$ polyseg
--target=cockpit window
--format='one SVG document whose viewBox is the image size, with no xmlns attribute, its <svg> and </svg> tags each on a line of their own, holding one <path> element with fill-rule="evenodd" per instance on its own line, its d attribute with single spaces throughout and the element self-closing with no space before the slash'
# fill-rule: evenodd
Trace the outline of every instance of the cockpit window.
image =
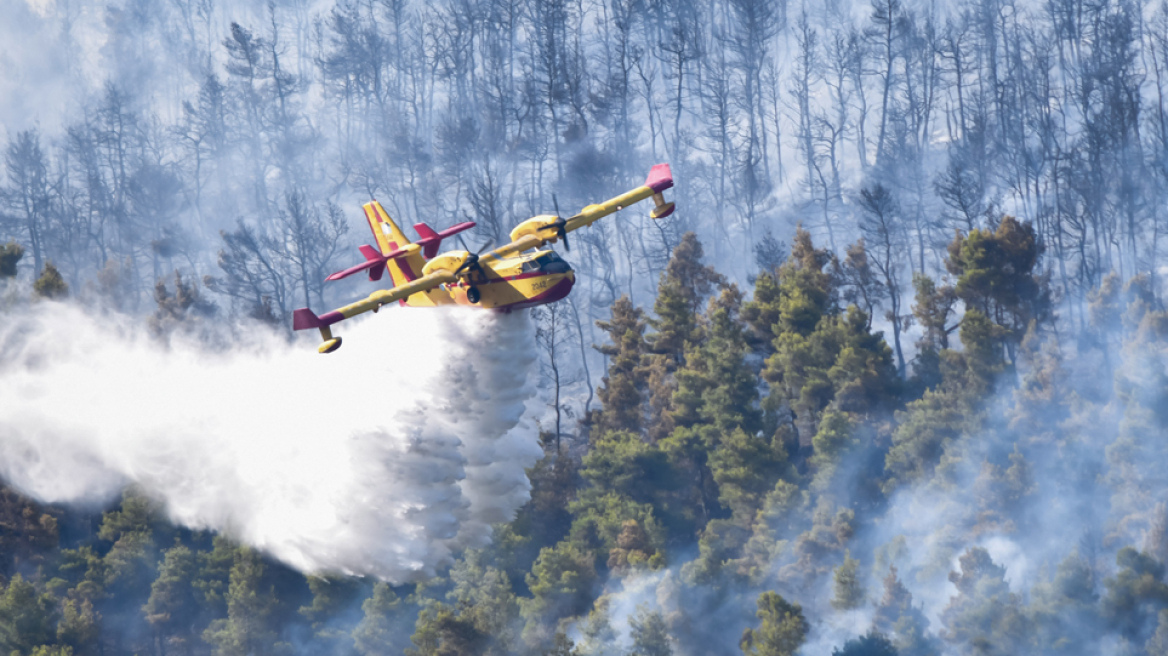
<svg viewBox="0 0 1168 656">
<path fill-rule="evenodd" d="M 521 272 L 540 271 L 544 273 L 565 273 L 571 270 L 570 265 L 557 254 L 553 252 L 548 252 L 538 257 L 523 263 Z"/>
</svg>

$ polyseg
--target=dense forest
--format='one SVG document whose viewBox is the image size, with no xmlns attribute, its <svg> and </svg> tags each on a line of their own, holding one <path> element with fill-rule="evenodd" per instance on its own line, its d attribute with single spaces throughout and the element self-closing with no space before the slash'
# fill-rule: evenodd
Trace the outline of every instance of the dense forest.
<svg viewBox="0 0 1168 656">
<path fill-rule="evenodd" d="M 576 289 L 566 301 L 531 311 L 531 349 L 537 352 L 539 462 L 528 471 L 531 498 L 480 547 L 456 550 L 433 577 L 358 577 L 299 569 L 235 535 L 185 527 L 148 484 L 129 485 L 114 505 L 43 503 L 13 487 L 0 488 L 0 654 L 639 654 L 1168 654 L 1167 312 L 1162 302 L 1160 226 L 1168 227 L 1168 4 L 1117 0 L 978 0 L 956 3 L 747 0 L 352 0 L 219 6 L 213 0 L 27 1 L 2 8 L 0 75 L 4 178 L 0 187 L 0 320 L 6 325 L 60 303 L 139 323 L 161 345 L 178 335 L 230 353 L 233 334 L 260 331 L 288 340 L 293 308 L 324 310 L 368 292 L 369 282 L 323 283 L 369 240 L 358 207 L 374 196 L 403 224 L 477 221 L 473 243 L 502 238 L 516 222 L 559 206 L 569 211 L 637 185 L 656 161 L 672 163 L 678 212 L 656 223 L 635 207 L 572 236 Z M 16 401 L 0 397 L 0 454 L 10 452 Z M 0 330 L 0 378 L 9 375 L 21 342 Z M 132 398 L 108 415 L 147 410 Z M 404 309 L 369 319 L 392 323 Z"/>
</svg>

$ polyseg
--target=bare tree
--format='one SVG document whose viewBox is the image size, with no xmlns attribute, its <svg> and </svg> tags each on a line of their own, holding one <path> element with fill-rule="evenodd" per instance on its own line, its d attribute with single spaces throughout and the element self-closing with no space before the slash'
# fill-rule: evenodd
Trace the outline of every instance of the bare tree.
<svg viewBox="0 0 1168 656">
<path fill-rule="evenodd" d="M 903 246 L 902 232 L 896 224 L 898 220 L 896 203 L 891 194 L 883 185 L 878 184 L 871 188 L 862 189 L 858 201 L 862 211 L 859 225 L 866 244 L 871 248 L 870 254 L 866 259 L 880 278 L 889 302 L 889 308 L 885 315 L 892 325 L 898 371 L 903 379 L 905 373 L 905 363 L 901 343 L 902 323 L 905 319 L 901 310 L 902 300 L 900 273 Z"/>
<path fill-rule="evenodd" d="M 564 433 L 562 423 L 565 417 L 570 419 L 573 415 L 572 410 L 563 403 L 562 396 L 565 388 L 579 381 L 579 372 L 566 370 L 564 360 L 572 336 L 568 305 L 564 303 L 554 303 L 536 308 L 533 313 L 536 324 L 536 340 L 544 356 L 541 362 L 541 374 L 550 385 L 551 401 L 548 405 L 555 413 L 555 429 L 554 434 L 556 453 L 560 452 L 562 437 Z"/>
<path fill-rule="evenodd" d="M 49 209 L 49 191 L 48 166 L 45 154 L 41 147 L 39 134 L 34 130 L 20 131 L 5 150 L 5 162 L 9 187 L 3 192 L 7 207 L 18 224 L 18 230 L 27 240 L 32 252 L 35 276 L 42 270 L 45 258 L 43 233 Z"/>
</svg>

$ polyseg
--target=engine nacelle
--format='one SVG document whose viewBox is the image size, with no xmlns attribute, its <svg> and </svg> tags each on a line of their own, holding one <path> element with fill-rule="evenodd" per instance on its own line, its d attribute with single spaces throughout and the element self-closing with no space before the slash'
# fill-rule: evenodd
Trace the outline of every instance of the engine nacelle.
<svg viewBox="0 0 1168 656">
<path fill-rule="evenodd" d="M 554 215 L 538 215 L 527 220 L 521 223 L 510 232 L 510 238 L 513 242 L 529 235 L 534 235 L 554 243 L 556 235 L 554 230 L 547 230 L 560 218 Z"/>
<path fill-rule="evenodd" d="M 439 255 L 427 261 L 423 268 L 423 275 L 428 275 L 439 270 L 455 271 L 465 263 L 470 254 L 466 251 L 450 251 Z"/>
</svg>

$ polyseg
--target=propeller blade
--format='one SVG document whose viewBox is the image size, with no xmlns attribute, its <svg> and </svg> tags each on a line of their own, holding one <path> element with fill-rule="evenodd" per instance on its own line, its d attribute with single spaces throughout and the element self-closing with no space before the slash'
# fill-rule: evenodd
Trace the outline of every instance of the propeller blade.
<svg viewBox="0 0 1168 656">
<path fill-rule="evenodd" d="M 478 266 L 478 254 L 467 251 L 469 252 L 464 262 L 455 270 L 454 274 L 459 275 L 465 270 Z"/>
<path fill-rule="evenodd" d="M 562 240 L 566 251 L 570 252 L 570 247 L 565 229 L 566 221 L 560 214 L 557 196 L 553 192 L 553 202 L 556 213 L 556 220 L 553 224 L 556 228 L 558 237 Z"/>
<path fill-rule="evenodd" d="M 570 253 L 570 246 L 567 237 L 567 232 L 565 228 L 567 220 L 557 214 L 556 219 L 549 227 L 554 228 L 555 229 L 557 238 L 563 241 L 566 250 Z"/>
<path fill-rule="evenodd" d="M 476 251 L 476 255 L 481 255 L 485 251 L 489 249 L 494 243 L 494 239 L 489 239 L 485 244 Z"/>
</svg>

